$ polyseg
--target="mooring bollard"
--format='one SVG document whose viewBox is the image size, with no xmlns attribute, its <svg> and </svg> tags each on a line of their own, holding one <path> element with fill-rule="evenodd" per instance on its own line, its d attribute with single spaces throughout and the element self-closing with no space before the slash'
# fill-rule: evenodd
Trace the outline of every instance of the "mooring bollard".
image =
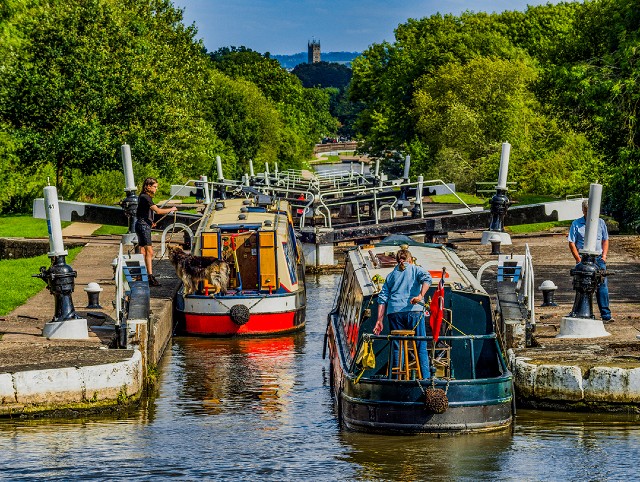
<svg viewBox="0 0 640 482">
<path fill-rule="evenodd" d="M 102 309 L 102 307 L 99 303 L 99 295 L 103 290 L 98 283 L 94 282 L 90 282 L 84 289 L 87 293 L 88 297 L 88 305 L 85 307 L 88 309 Z"/>
<path fill-rule="evenodd" d="M 548 306 L 558 306 L 554 301 L 554 292 L 558 287 L 550 280 L 546 280 L 537 288 L 542 292 L 543 298 L 543 302 L 541 306 L 543 307 Z"/>
<path fill-rule="evenodd" d="M 492 248 L 491 255 L 501 255 L 500 248 L 502 238 L 497 233 L 495 234 L 494 234 L 489 237 L 489 241 L 491 244 Z"/>
<path fill-rule="evenodd" d="M 77 272 L 65 262 L 68 251 L 64 249 L 57 192 L 56 186 L 45 186 L 44 191 L 44 199 L 49 237 L 50 251 L 48 255 L 51 260 L 50 268 L 40 267 L 40 273 L 31 276 L 41 278 L 46 284 L 50 292 L 55 298 L 55 312 L 52 320 L 44 325 L 42 334 L 46 339 L 84 339 L 88 338 L 87 320 L 78 316 L 75 311 L 72 299 L 72 295 L 75 285 L 74 280 L 77 276 Z"/>
</svg>

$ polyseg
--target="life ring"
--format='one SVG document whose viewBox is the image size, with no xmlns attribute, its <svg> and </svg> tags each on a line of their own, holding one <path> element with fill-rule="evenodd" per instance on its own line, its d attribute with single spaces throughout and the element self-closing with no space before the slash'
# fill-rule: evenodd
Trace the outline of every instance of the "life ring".
<svg viewBox="0 0 640 482">
<path fill-rule="evenodd" d="M 231 319 L 236 325 L 241 326 L 245 324 L 249 321 L 250 315 L 249 308 L 244 305 L 240 304 L 235 304 L 237 305 L 232 306 L 230 310 L 230 315 Z"/>
</svg>

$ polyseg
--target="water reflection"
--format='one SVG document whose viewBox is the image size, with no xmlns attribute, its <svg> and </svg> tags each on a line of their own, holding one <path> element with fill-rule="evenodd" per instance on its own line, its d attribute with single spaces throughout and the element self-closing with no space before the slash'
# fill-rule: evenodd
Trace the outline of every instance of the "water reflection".
<svg viewBox="0 0 640 482">
<path fill-rule="evenodd" d="M 640 449 L 639 415 L 574 414 L 520 410 L 513 431 L 436 438 L 432 436 L 388 437 L 339 431 L 333 409 L 327 378 L 327 361 L 321 359 L 327 312 L 331 308 L 339 275 L 308 276 L 309 295 L 306 332 L 274 339 L 176 339 L 160 366 L 158 393 L 132 413 L 103 417 L 86 414 L 77 419 L 0 420 L 0 470 L 3 478 L 14 480 L 40 478 L 49 480 L 92 479 L 163 480 L 167 478 L 221 480 L 399 480 L 448 480 L 463 481 L 490 480 L 635 480 Z"/>
<path fill-rule="evenodd" d="M 440 438 L 428 435 L 412 436 L 388 436 L 348 433 L 341 434 L 340 440 L 347 448 L 347 460 L 358 465 L 357 478 L 363 480 L 458 480 L 468 475 L 479 476 L 483 474 L 496 474 L 501 472 L 500 455 L 508 449 L 512 441 L 511 430 L 481 434 L 479 433 L 460 436 L 445 436 Z"/>
<path fill-rule="evenodd" d="M 185 383 L 179 388 L 179 407 L 194 414 L 220 415 L 225 412 L 232 412 L 236 414 L 261 412 L 266 418 L 285 411 L 291 402 L 291 390 L 295 382 L 297 372 L 295 366 L 296 360 L 303 353 L 305 345 L 305 336 L 303 332 L 292 335 L 274 338 L 244 339 L 213 339 L 181 338 L 175 342 L 173 352 L 175 359 L 174 368 Z"/>
</svg>

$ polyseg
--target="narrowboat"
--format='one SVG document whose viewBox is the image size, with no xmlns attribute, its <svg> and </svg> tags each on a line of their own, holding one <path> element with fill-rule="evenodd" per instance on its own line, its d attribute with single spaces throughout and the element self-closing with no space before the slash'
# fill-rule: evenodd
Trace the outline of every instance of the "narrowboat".
<svg viewBox="0 0 640 482">
<path fill-rule="evenodd" d="M 306 299 L 304 276 L 304 261 L 301 247 L 296 238 L 288 202 L 260 194 L 251 197 L 234 199 L 219 199 L 209 204 L 204 211 L 193 239 L 191 253 L 196 256 L 212 257 L 225 260 L 230 266 L 229 288 L 225 293 L 213 293 L 212 287 L 205 280 L 197 292 L 185 296 L 183 289 L 179 290 L 176 302 L 176 309 L 182 324 L 182 332 L 189 335 L 210 336 L 274 335 L 292 332 L 304 328 Z"/>
<path fill-rule="evenodd" d="M 514 412 L 512 375 L 507 366 L 500 342 L 495 332 L 490 296 L 452 250 L 442 245 L 419 243 L 405 236 L 390 236 L 378 244 L 355 247 L 346 253 L 346 262 L 335 304 L 328 317 L 324 357 L 328 353 L 330 361 L 330 384 L 337 417 L 342 427 L 356 431 L 387 434 L 454 433 L 497 430 L 510 426 Z M 389 332 L 389 324 L 385 318 L 384 329 L 379 335 L 372 334 L 378 311 L 377 298 L 385 279 L 396 266 L 395 253 L 401 247 L 409 248 L 415 263 L 431 273 L 433 280 L 426 297 L 433 297 L 438 288 L 441 324 L 435 343 L 429 320 L 429 303 L 425 303 L 426 336 L 418 337 L 412 332 Z M 426 341 L 429 356 L 428 373 L 420 373 L 415 342 Z M 391 343 L 398 343 L 400 354 L 397 360 L 391 360 Z"/>
</svg>

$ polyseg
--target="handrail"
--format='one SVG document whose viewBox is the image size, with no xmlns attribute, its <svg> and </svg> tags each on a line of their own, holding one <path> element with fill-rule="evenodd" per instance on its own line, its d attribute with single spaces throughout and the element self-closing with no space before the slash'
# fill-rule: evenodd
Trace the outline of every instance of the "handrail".
<svg viewBox="0 0 640 482">
<path fill-rule="evenodd" d="M 367 339 L 374 341 L 379 340 L 390 341 L 411 340 L 428 342 L 433 340 L 433 336 L 401 335 L 383 335 L 367 334 Z M 496 348 L 501 355 L 501 350 L 498 341 L 496 332 L 488 334 L 480 335 L 440 335 L 437 340 L 475 340 L 492 339 L 496 341 Z M 356 371 L 356 357 L 354 356 L 351 361 L 350 372 L 353 373 Z M 503 372 L 508 370 L 502 355 L 498 357 Z M 355 352 L 357 354 L 360 350 L 364 341 L 364 336 L 359 339 Z M 470 342 L 469 347 L 470 356 L 473 361 L 474 357 L 474 344 Z M 475 365 L 471 364 L 472 375 L 472 379 L 476 379 Z"/>
</svg>

